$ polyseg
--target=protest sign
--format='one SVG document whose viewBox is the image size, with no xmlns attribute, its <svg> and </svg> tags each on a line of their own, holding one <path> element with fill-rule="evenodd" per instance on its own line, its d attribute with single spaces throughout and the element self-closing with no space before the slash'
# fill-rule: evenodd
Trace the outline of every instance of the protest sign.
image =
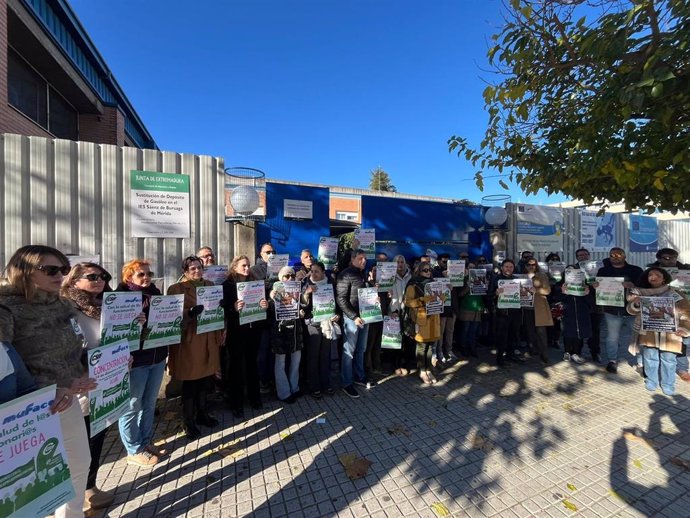
<svg viewBox="0 0 690 518">
<path fill-rule="evenodd" d="M 675 309 L 675 299 L 672 297 L 653 297 L 641 296 L 640 301 L 641 319 L 642 331 L 662 332 L 675 333 L 677 328 Z"/>
<path fill-rule="evenodd" d="M 379 292 L 390 292 L 394 286 L 397 266 L 396 262 L 376 262 L 376 278 L 377 288 Z"/>
<path fill-rule="evenodd" d="M 242 325 L 249 323 L 266 319 L 266 310 L 259 305 L 260 301 L 265 298 L 265 290 L 263 281 L 251 281 L 247 282 L 237 282 L 237 294 L 238 300 L 244 301 L 245 305 L 239 312 L 239 323 Z"/>
<path fill-rule="evenodd" d="M 398 350 L 402 348 L 402 338 L 400 326 L 400 321 L 396 318 L 388 316 L 383 316 L 383 331 L 381 345 L 381 349 L 389 349 Z"/>
<path fill-rule="evenodd" d="M 498 288 L 497 293 L 498 297 L 497 302 L 497 307 L 500 309 L 520 309 L 521 305 L 520 288 L 520 281 L 517 279 L 513 280 L 507 279 L 498 280 Z"/>
<path fill-rule="evenodd" d="M 374 259 L 375 255 L 375 229 L 354 229 L 353 249 L 362 249 L 366 254 L 367 259 Z"/>
<path fill-rule="evenodd" d="M 381 308 L 379 299 L 377 289 L 372 287 L 372 288 L 358 288 L 359 310 L 360 316 L 365 323 L 368 324 L 374 322 L 379 322 L 383 320 Z"/>
<path fill-rule="evenodd" d="M 482 295 L 487 294 L 488 287 L 487 280 L 487 274 L 486 270 L 482 269 L 469 269 L 469 275 L 470 295 Z"/>
<path fill-rule="evenodd" d="M 287 320 L 292 320 L 299 317 L 300 281 L 281 281 L 273 284 L 272 293 L 272 299 L 274 303 L 275 315 L 276 320 L 280 321 Z"/>
<path fill-rule="evenodd" d="M 224 329 L 225 325 L 224 316 L 224 310 L 220 303 L 223 298 L 223 290 L 222 286 L 201 286 L 196 288 L 197 305 L 204 305 L 202 313 L 198 316 L 196 333 L 201 334 L 213 331 Z"/>
<path fill-rule="evenodd" d="M 317 255 L 318 261 L 323 263 L 326 268 L 329 269 L 337 263 L 337 257 L 339 240 L 338 238 L 324 237 L 320 237 Z"/>
<path fill-rule="evenodd" d="M 207 265 L 209 266 L 204 266 L 203 277 L 206 280 L 213 282 L 214 285 L 220 285 L 224 282 L 228 275 L 229 268 L 228 265 Z"/>
<path fill-rule="evenodd" d="M 142 311 L 142 292 L 107 292 L 104 293 L 101 313 L 100 346 L 106 346 L 125 338 L 128 342 L 130 349 L 135 350 L 139 348 L 141 325 L 138 318 Z"/>
<path fill-rule="evenodd" d="M 103 346 L 88 350 L 88 364 L 89 376 L 97 381 L 98 387 L 88 393 L 90 413 L 90 426 L 91 438 L 112 424 L 127 410 L 130 398 L 129 367 L 130 350 L 126 341 L 122 340 L 108 346 Z"/>
<path fill-rule="evenodd" d="M 532 308 L 534 305 L 534 296 L 535 292 L 533 284 L 532 279 L 528 277 L 522 277 L 518 279 L 520 286 L 520 306 L 523 307 Z"/>
<path fill-rule="evenodd" d="M 443 302 L 444 292 L 444 283 L 437 281 L 433 281 L 425 284 L 424 287 L 424 293 L 427 300 L 425 304 L 426 314 L 429 316 L 443 313 L 444 301 Z"/>
<path fill-rule="evenodd" d="M 449 260 L 447 270 L 448 274 L 448 278 L 451 282 L 451 286 L 456 287 L 460 287 L 464 286 L 465 278 L 465 260 Z"/>
<path fill-rule="evenodd" d="M 289 258 L 289 254 L 274 254 L 269 256 L 267 263 L 267 280 L 274 280 L 278 279 L 278 275 L 281 268 L 288 266 Z"/>
<path fill-rule="evenodd" d="M 145 337 L 142 349 L 147 349 L 180 343 L 181 337 L 181 327 L 183 315 L 184 295 L 153 296 L 151 299 L 147 327 L 143 333 Z"/>
<path fill-rule="evenodd" d="M 686 298 L 690 298 L 690 270 L 683 270 L 675 269 L 675 273 L 671 273 L 673 280 L 671 284 L 679 293 L 683 294 Z"/>
<path fill-rule="evenodd" d="M 568 268 L 565 272 L 565 283 L 566 287 L 565 294 L 575 296 L 585 296 L 585 272 L 581 269 Z"/>
<path fill-rule="evenodd" d="M 585 273 L 586 282 L 589 284 L 595 282 L 596 276 L 599 270 L 599 269 L 603 267 L 603 261 L 590 260 L 588 261 L 582 261 L 579 263 L 580 269 L 584 271 Z"/>
<path fill-rule="evenodd" d="M 319 322 L 331 319 L 335 314 L 336 306 L 333 289 L 330 284 L 323 284 L 325 285 L 315 286 L 316 291 L 312 292 L 312 322 Z"/>
<path fill-rule="evenodd" d="M 624 279 L 623 277 L 597 277 L 595 281 L 599 284 L 596 289 L 596 304 L 602 306 L 625 307 L 625 296 L 624 298 L 625 289 L 623 285 Z"/>
<path fill-rule="evenodd" d="M 549 263 L 548 264 L 548 272 L 551 278 L 557 283 L 563 280 L 563 274 L 565 270 L 566 266 L 564 262 L 558 262 L 554 261 Z"/>
</svg>

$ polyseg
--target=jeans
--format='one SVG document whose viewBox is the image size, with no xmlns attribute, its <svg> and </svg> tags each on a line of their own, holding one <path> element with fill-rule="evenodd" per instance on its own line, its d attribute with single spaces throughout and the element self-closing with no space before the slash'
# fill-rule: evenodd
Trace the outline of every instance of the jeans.
<svg viewBox="0 0 690 518">
<path fill-rule="evenodd" d="M 676 359 L 677 364 L 677 368 L 676 369 L 678 373 L 684 372 L 688 372 L 690 368 L 688 356 L 678 356 Z"/>
<path fill-rule="evenodd" d="M 274 372 L 277 396 L 281 400 L 287 399 L 291 394 L 296 393 L 299 389 L 299 375 L 301 355 L 301 350 L 290 353 L 290 358 L 289 373 L 286 374 L 286 354 L 275 354 Z M 297 325 L 301 325 L 298 321 Z"/>
<path fill-rule="evenodd" d="M 341 377 L 343 386 L 348 386 L 353 384 L 353 369 L 356 381 L 365 381 L 364 362 L 368 332 L 368 325 L 359 328 L 352 319 L 344 316 L 344 336 L 343 351 L 341 365 Z"/>
<path fill-rule="evenodd" d="M 632 330 L 632 326 L 635 317 L 626 315 L 621 316 L 605 313 L 602 323 L 602 335 L 606 335 L 605 345 L 602 351 L 602 363 L 614 362 L 618 362 L 618 353 L 621 346 L 626 350 L 630 342 Z"/>
<path fill-rule="evenodd" d="M 257 359 L 259 379 L 261 384 L 268 385 L 273 381 L 274 363 L 274 354 L 271 349 L 270 338 L 271 340 L 271 329 L 260 329 L 260 340 L 258 348 L 258 355 Z"/>
<path fill-rule="evenodd" d="M 0 346 L 4 348 L 14 369 L 13 373 L 0 380 L 0 403 L 4 403 L 30 392 L 36 389 L 34 379 L 28 371 L 23 361 L 13 346 L 6 342 L 2 342 Z"/>
<path fill-rule="evenodd" d="M 455 314 L 450 316 L 440 318 L 441 326 L 441 338 L 438 343 L 436 353 L 438 360 L 442 359 L 451 355 L 453 347 L 453 339 L 456 320 Z"/>
<path fill-rule="evenodd" d="M 121 439 L 128 455 L 134 455 L 141 452 L 152 441 L 155 405 L 159 389 L 164 375 L 165 360 L 155 364 L 136 367 L 130 370 L 130 395 L 129 408 L 119 419 L 118 424 Z"/>
<path fill-rule="evenodd" d="M 461 321 L 461 326 L 460 342 L 462 350 L 465 354 L 469 353 L 476 352 L 476 344 L 477 332 L 481 323 L 480 321 Z"/>
<path fill-rule="evenodd" d="M 675 353 L 663 351 L 652 347 L 643 347 L 644 370 L 647 378 L 645 384 L 648 390 L 655 390 L 659 383 L 665 395 L 673 395 L 675 391 L 676 367 L 676 357 Z"/>
</svg>

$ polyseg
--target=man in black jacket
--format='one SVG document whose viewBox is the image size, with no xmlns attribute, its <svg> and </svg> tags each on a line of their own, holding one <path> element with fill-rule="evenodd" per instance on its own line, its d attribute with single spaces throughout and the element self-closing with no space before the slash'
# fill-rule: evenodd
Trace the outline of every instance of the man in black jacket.
<svg viewBox="0 0 690 518">
<path fill-rule="evenodd" d="M 341 364 L 341 376 L 343 384 L 343 391 L 350 397 L 354 399 L 359 398 L 359 394 L 354 387 L 354 383 L 367 386 L 364 369 L 364 357 L 367 343 L 368 327 L 360 317 L 359 308 L 358 289 L 367 287 L 365 268 L 367 260 L 364 250 L 357 249 L 352 252 L 349 266 L 338 275 L 336 286 L 336 302 L 343 314 L 343 325 L 344 335 L 343 352 Z"/>
</svg>

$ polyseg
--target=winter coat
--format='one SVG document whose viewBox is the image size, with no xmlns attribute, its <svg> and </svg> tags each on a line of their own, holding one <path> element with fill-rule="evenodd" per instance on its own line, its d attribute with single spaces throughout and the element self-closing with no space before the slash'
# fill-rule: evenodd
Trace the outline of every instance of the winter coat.
<svg viewBox="0 0 690 518">
<path fill-rule="evenodd" d="M 405 299 L 405 290 L 411 278 L 411 274 L 408 268 L 404 275 L 400 276 L 397 272 L 394 280 L 394 284 L 391 290 L 390 307 L 390 312 L 398 311 L 401 316 L 405 306 L 404 297 Z"/>
<path fill-rule="evenodd" d="M 171 285 L 167 290 L 167 295 L 184 295 L 184 299 L 181 342 L 170 346 L 168 365 L 172 377 L 177 380 L 198 380 L 215 374 L 220 368 L 220 354 L 219 349 L 222 343 L 223 331 L 220 330 L 197 334 L 197 317 L 189 317 L 188 310 L 197 305 L 196 286 L 191 282 L 186 281 Z M 212 281 L 204 281 L 204 286 L 214 286 Z"/>
<path fill-rule="evenodd" d="M 354 266 L 350 266 L 341 272 L 338 276 L 336 286 L 336 304 L 347 318 L 353 320 L 359 317 L 358 289 L 367 287 L 366 278 L 366 274 L 364 270 L 360 270 Z"/>
<path fill-rule="evenodd" d="M 563 303 L 564 307 L 564 311 L 562 321 L 562 331 L 564 338 L 586 339 L 592 337 L 592 323 L 590 314 L 593 302 L 591 296 L 576 296 L 563 294 L 561 290 L 557 290 L 559 294 L 556 300 Z"/>
<path fill-rule="evenodd" d="M 481 321 L 485 306 L 483 295 L 470 295 L 470 286 L 466 285 L 462 287 L 453 289 L 458 289 L 459 301 L 457 315 L 460 321 Z"/>
<path fill-rule="evenodd" d="M 550 305 L 547 299 L 551 292 L 551 287 L 548 276 L 542 272 L 536 272 L 532 279 L 535 293 L 534 296 L 534 309 L 535 327 L 553 326 L 553 321 L 551 313 Z"/>
<path fill-rule="evenodd" d="M 622 268 L 616 268 L 607 261 L 605 261 L 604 266 L 598 270 L 597 277 L 622 277 L 624 281 L 631 282 L 636 284 L 644 271 L 639 267 L 625 262 Z M 622 307 L 607 306 L 603 306 L 603 312 L 606 313 L 621 316 L 627 315 L 626 309 Z M 628 291 L 626 288 L 626 296 Z"/>
<path fill-rule="evenodd" d="M 415 342 L 424 343 L 435 342 L 441 338 L 440 314 L 428 316 L 426 312 L 426 304 L 431 298 L 424 295 L 424 280 L 413 278 L 409 283 L 405 292 L 405 305 L 409 310 L 410 317 L 415 324 Z"/>
<path fill-rule="evenodd" d="M 682 354 L 685 350 L 683 346 L 683 338 L 674 333 L 668 332 L 641 331 L 640 302 L 632 302 L 627 305 L 627 312 L 636 316 L 633 331 L 634 335 L 628 351 L 636 355 L 641 347 L 657 348 L 661 351 Z M 635 288 L 630 292 L 639 296 L 662 297 L 672 297 L 676 300 L 675 305 L 677 326 L 686 330 L 690 330 L 690 302 L 681 294 L 668 285 L 657 288 Z"/>
</svg>

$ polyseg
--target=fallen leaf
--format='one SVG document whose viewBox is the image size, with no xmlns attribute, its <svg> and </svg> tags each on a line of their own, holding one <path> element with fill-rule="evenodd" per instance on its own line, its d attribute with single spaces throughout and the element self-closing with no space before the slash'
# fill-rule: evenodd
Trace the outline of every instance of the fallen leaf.
<svg viewBox="0 0 690 518">
<path fill-rule="evenodd" d="M 563 405 L 563 409 L 567 411 L 572 411 L 573 407 L 570 403 L 566 403 Z"/>
<path fill-rule="evenodd" d="M 431 420 L 429 423 L 430 428 L 431 427 L 435 427 L 437 426 L 437 422 L 435 420 Z"/>
<path fill-rule="evenodd" d="M 281 440 L 291 440 L 293 439 L 292 434 L 288 432 L 289 433 L 281 433 L 280 436 Z"/>
<path fill-rule="evenodd" d="M 571 502 L 567 500 L 563 500 L 563 505 L 568 509 L 572 511 L 577 511 L 577 506 Z"/>
<path fill-rule="evenodd" d="M 439 516 L 449 516 L 450 512 L 448 508 L 442 503 L 438 502 L 431 504 L 431 509 Z"/>
<path fill-rule="evenodd" d="M 638 459 L 634 459 L 633 461 L 633 465 L 639 469 L 642 469 L 642 464 L 640 460 Z"/>
<path fill-rule="evenodd" d="M 631 432 L 625 432 L 622 436 L 626 439 L 641 442 L 652 448 L 656 449 L 656 444 L 651 440 Z"/>
<path fill-rule="evenodd" d="M 676 457 L 671 457 L 670 462 L 687 470 L 690 470 L 690 460 L 683 459 Z"/>
<path fill-rule="evenodd" d="M 411 437 L 411 434 L 407 428 L 406 428 L 401 424 L 396 424 L 391 427 L 387 429 L 388 433 L 391 435 L 403 435 L 407 437 Z"/>
<path fill-rule="evenodd" d="M 471 439 L 472 447 L 476 449 L 479 449 L 486 452 L 493 450 L 493 445 L 490 440 L 483 437 L 479 434 L 475 434 Z"/>
<path fill-rule="evenodd" d="M 617 493 L 614 489 L 610 488 L 609 490 L 609 494 L 614 497 L 622 501 L 627 503 L 627 501 L 624 497 Z"/>
<path fill-rule="evenodd" d="M 577 490 L 576 489 L 576 486 L 570 483 L 569 482 L 566 486 L 568 490 L 573 491 Z"/>
<path fill-rule="evenodd" d="M 351 480 L 354 480 L 365 477 L 372 462 L 365 458 L 358 457 L 357 454 L 349 453 L 338 456 L 339 460 L 345 469 L 346 473 Z"/>
</svg>

